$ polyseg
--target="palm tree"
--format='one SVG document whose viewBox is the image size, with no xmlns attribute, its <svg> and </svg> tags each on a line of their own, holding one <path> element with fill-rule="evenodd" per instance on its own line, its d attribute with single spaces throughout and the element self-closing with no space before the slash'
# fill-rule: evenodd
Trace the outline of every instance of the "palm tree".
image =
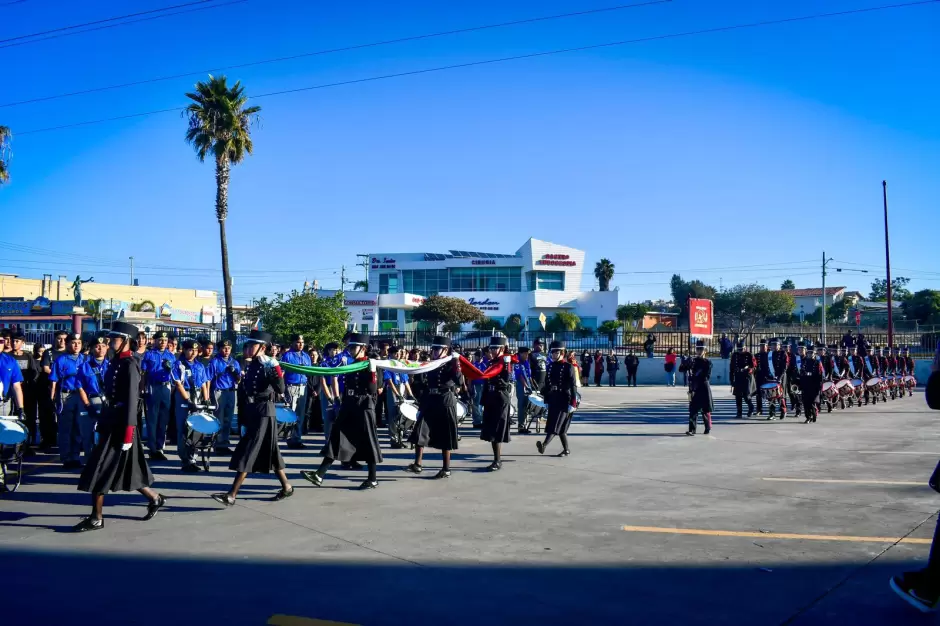
<svg viewBox="0 0 940 626">
<path fill-rule="evenodd" d="M 363 292 L 368 290 L 368 280 L 357 280 L 354 284 L 353 289 L 357 291 L 363 291 Z"/>
<path fill-rule="evenodd" d="M 208 82 L 198 82 L 195 86 L 195 92 L 185 94 L 193 102 L 184 110 L 189 122 L 185 140 L 194 148 L 200 161 L 204 162 L 207 156 L 214 158 L 216 167 L 216 217 L 219 223 L 227 329 L 234 329 L 234 318 L 225 224 L 228 212 L 228 190 L 231 166 L 242 162 L 245 156 L 252 153 L 253 145 L 250 135 L 250 125 L 260 111 L 260 106 L 246 107 L 248 99 L 239 80 L 229 87 L 225 76 L 214 77 L 210 74 Z"/>
<path fill-rule="evenodd" d="M 12 136 L 10 129 L 8 127 L 0 125 L 0 184 L 3 184 L 9 181 L 9 174 L 7 162 L 3 159 L 9 147 L 9 142 Z"/>
<path fill-rule="evenodd" d="M 609 291 L 610 282 L 614 275 L 615 266 L 611 261 L 605 258 L 603 258 L 595 264 L 594 274 L 598 281 L 600 291 Z"/>
</svg>

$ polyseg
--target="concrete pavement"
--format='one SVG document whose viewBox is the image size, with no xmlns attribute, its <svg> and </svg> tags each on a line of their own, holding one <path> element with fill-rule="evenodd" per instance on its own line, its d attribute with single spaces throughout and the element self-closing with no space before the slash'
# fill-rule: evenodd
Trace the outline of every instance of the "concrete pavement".
<svg viewBox="0 0 940 626">
<path fill-rule="evenodd" d="M 319 490 L 299 478 L 298 470 L 317 466 L 317 437 L 308 437 L 306 451 L 284 451 L 297 493 L 279 504 L 269 501 L 278 487 L 273 477 L 250 477 L 236 507 L 224 509 L 207 496 L 228 487 L 233 474 L 219 461 L 210 474 L 182 475 L 173 462 L 156 464 L 157 487 L 171 505 L 147 524 L 139 521 L 145 502 L 135 493 L 107 497 L 105 530 L 78 535 L 65 532 L 88 511 L 88 496 L 75 490 L 77 474 L 61 471 L 51 455 L 42 457 L 17 494 L 0 499 L 0 561 L 4 566 L 4 613 L 34 623 L 159 624 L 186 618 L 212 624 L 310 624 L 312 619 L 354 624 L 576 623 L 581 624 L 724 624 L 919 623 L 920 616 L 891 594 L 886 581 L 892 573 L 924 565 L 940 499 L 925 483 L 940 454 L 940 434 L 921 394 L 888 404 L 823 414 L 817 424 L 735 419 L 727 387 L 715 387 L 718 410 L 712 436 L 685 437 L 685 390 L 657 388 L 589 388 L 570 434 L 572 457 L 557 458 L 557 439 L 544 457 L 535 450 L 536 436 L 515 437 L 504 449 L 504 470 L 493 475 L 482 470 L 491 461 L 489 446 L 466 429 L 449 481 L 428 480 L 439 465 L 439 454 L 427 454 L 423 476 L 402 472 L 412 453 L 388 450 L 375 492 L 356 492 L 364 472 L 334 472 Z"/>
</svg>

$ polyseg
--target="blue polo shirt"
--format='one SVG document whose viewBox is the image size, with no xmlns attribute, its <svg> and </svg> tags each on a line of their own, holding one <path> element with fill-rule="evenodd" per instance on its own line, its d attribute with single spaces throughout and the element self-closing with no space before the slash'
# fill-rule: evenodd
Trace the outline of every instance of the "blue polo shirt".
<svg viewBox="0 0 940 626">
<path fill-rule="evenodd" d="M 174 354 L 167 349 L 161 351 L 154 349 L 147 351 L 141 361 L 141 368 L 144 374 L 147 384 L 164 384 L 171 381 L 171 372 L 165 369 L 162 364 L 163 361 L 169 361 L 171 365 L 175 364 L 177 360 Z"/>
<path fill-rule="evenodd" d="M 353 360 L 350 354 L 345 350 L 344 350 L 330 358 L 324 359 L 323 366 L 333 368 L 351 364 Z M 340 393 L 344 392 L 344 377 L 338 376 Z M 326 376 L 326 384 L 332 384 L 333 376 Z"/>
<path fill-rule="evenodd" d="M 182 382 L 185 389 L 189 391 L 193 391 L 200 388 L 207 380 L 206 369 L 198 360 L 188 361 L 181 359 L 174 363 L 172 374 L 174 382 L 177 380 Z M 190 376 L 185 376 L 187 368 L 189 370 Z"/>
<path fill-rule="evenodd" d="M 109 368 L 110 362 L 105 358 L 100 364 L 93 358 L 89 358 L 82 364 L 78 375 L 81 385 L 85 390 L 87 395 L 91 397 L 104 395 L 103 385 Z"/>
<path fill-rule="evenodd" d="M 56 360 L 53 365 L 49 378 L 52 381 L 58 382 L 58 389 L 61 391 L 77 391 L 82 385 L 79 377 L 79 373 L 85 361 L 85 357 L 82 355 L 61 354 Z"/>
<path fill-rule="evenodd" d="M 484 356 L 481 360 L 471 361 L 472 365 L 473 365 L 482 372 L 488 368 L 490 364 L 489 359 Z M 480 386 L 487 382 L 483 379 L 478 379 L 473 381 L 472 380 L 472 385 L 476 385 Z"/>
<path fill-rule="evenodd" d="M 241 366 L 235 358 L 230 356 L 227 360 L 220 356 L 214 356 L 210 363 L 207 374 L 211 381 L 212 389 L 223 390 L 231 390 L 236 388 L 237 384 L 237 380 L 241 372 Z M 229 373 L 226 369 L 231 365 L 234 369 L 234 374 Z"/>
<path fill-rule="evenodd" d="M 22 384 L 23 380 L 22 373 L 17 362 L 13 357 L 6 353 L 0 353 L 0 384 L 2 384 L 2 389 L 3 399 L 7 399 L 12 397 L 11 391 L 14 384 L 18 382 Z"/>
<path fill-rule="evenodd" d="M 520 360 L 518 363 L 514 364 L 513 368 L 516 381 L 527 385 L 531 379 L 531 373 L 530 366 L 528 359 Z"/>
<path fill-rule="evenodd" d="M 386 370 L 383 374 L 383 381 L 387 382 L 391 381 L 394 386 L 399 387 L 402 383 L 402 376 L 407 376 L 399 373 Z"/>
<path fill-rule="evenodd" d="M 279 359 L 282 362 L 294 365 L 305 366 L 312 366 L 310 355 L 303 351 L 289 350 L 281 355 Z M 284 380 L 286 385 L 306 385 L 307 381 L 307 375 L 285 370 L 284 375 Z"/>
</svg>

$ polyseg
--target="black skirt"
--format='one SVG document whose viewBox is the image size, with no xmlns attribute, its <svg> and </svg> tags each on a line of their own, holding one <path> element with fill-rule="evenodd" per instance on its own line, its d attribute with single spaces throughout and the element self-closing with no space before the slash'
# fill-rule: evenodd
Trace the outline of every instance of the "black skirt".
<svg viewBox="0 0 940 626">
<path fill-rule="evenodd" d="M 332 427 L 330 438 L 321 451 L 322 456 L 344 462 L 362 461 L 368 463 L 381 463 L 383 459 L 376 429 L 375 401 L 372 395 L 364 396 L 344 396 L 339 413 Z"/>
<path fill-rule="evenodd" d="M 754 375 L 743 372 L 734 373 L 733 391 L 734 395 L 743 397 L 755 395 L 757 392 L 757 387 Z"/>
<path fill-rule="evenodd" d="M 499 393 L 494 392 L 488 393 L 483 406 L 483 419 L 480 439 L 494 443 L 507 443 L 511 440 L 510 436 L 511 428 L 510 406 L 511 400 L 509 392 Z"/>
<path fill-rule="evenodd" d="M 697 414 L 700 410 L 704 413 L 710 413 L 714 412 L 714 404 L 711 389 L 709 384 L 705 383 L 698 386 L 690 399 L 689 408 L 690 415 Z"/>
<path fill-rule="evenodd" d="M 805 381 L 807 382 L 800 382 L 801 398 L 804 404 L 810 403 L 814 404 L 819 403 L 820 399 L 822 383 L 821 381 Z"/>
<path fill-rule="evenodd" d="M 145 453 L 139 437 L 139 429 L 135 428 L 131 448 L 126 451 L 122 450 L 125 429 L 115 428 L 109 431 L 99 432 L 99 439 L 86 463 L 78 484 L 78 490 L 92 493 L 105 494 L 114 491 L 135 491 L 153 484 L 154 479 L 146 460 Z"/>
<path fill-rule="evenodd" d="M 547 420 L 544 433 L 553 435 L 566 434 L 570 426 L 574 412 L 569 411 L 571 399 L 567 393 L 553 392 L 547 396 Z"/>
<path fill-rule="evenodd" d="M 277 434 L 278 430 L 275 417 L 267 414 L 267 403 L 251 404 L 242 405 L 245 410 L 240 416 L 240 424 L 244 425 L 246 433 L 239 439 L 228 468 L 237 472 L 242 472 L 268 474 L 273 471 L 285 469 L 286 465 L 278 447 Z"/>
<path fill-rule="evenodd" d="M 409 443 L 419 446 L 435 448 L 443 451 L 458 450 L 458 435 L 456 405 L 456 399 L 452 392 L 445 394 L 426 394 L 421 404 L 419 418 L 409 438 Z"/>
</svg>

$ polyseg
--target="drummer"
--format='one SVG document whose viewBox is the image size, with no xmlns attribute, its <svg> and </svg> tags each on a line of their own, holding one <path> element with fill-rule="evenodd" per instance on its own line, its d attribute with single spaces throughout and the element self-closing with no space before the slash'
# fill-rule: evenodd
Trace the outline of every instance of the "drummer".
<svg viewBox="0 0 940 626">
<path fill-rule="evenodd" d="M 11 414 L 10 407 L 12 403 L 16 408 L 15 413 L 18 419 L 25 422 L 25 412 L 23 406 L 23 393 L 22 389 L 23 379 L 21 370 L 15 358 L 11 354 L 1 351 L 7 340 L 4 336 L 0 341 L 0 387 L 2 387 L 2 394 L 0 394 L 0 415 L 6 416 Z M 0 493 L 4 493 L 9 491 L 5 483 L 5 478 L 2 468 L 0 468 Z"/>
<path fill-rule="evenodd" d="M 906 346 L 901 349 L 901 360 L 904 364 L 904 370 L 907 376 L 915 377 L 915 361 L 910 355 L 910 349 Z M 913 396 L 913 389 L 914 385 L 909 380 L 906 384 L 909 396 Z"/>
<path fill-rule="evenodd" d="M 528 434 L 531 432 L 528 428 L 528 395 L 532 390 L 532 383 L 529 359 L 529 348 L 521 345 L 518 349 L 517 361 L 513 368 L 514 372 L 515 388 L 517 408 L 518 434 Z"/>
<path fill-rule="evenodd" d="M 510 356 L 507 352 L 508 344 L 507 338 L 503 336 L 492 336 L 488 348 L 488 360 L 490 364 L 502 363 L 503 367 L 500 373 L 484 381 L 482 400 L 483 413 L 480 439 L 491 443 L 494 456 L 493 462 L 486 468 L 490 471 L 497 471 L 501 469 L 501 445 L 510 441 L 511 420 L 510 413 L 513 375 Z"/>
<path fill-rule="evenodd" d="M 245 355 L 250 360 L 238 390 L 238 411 L 239 421 L 244 431 L 233 453 L 229 469 L 238 472 L 229 492 L 213 494 L 212 498 L 227 507 L 233 506 L 239 489 L 250 472 L 268 474 L 274 471 L 282 487 L 272 499 L 279 501 L 292 496 L 294 491 L 288 480 L 284 470 L 285 464 L 278 447 L 275 402 L 276 397 L 284 395 L 285 385 L 281 369 L 275 360 L 264 353 L 265 347 L 270 345 L 273 338 L 270 333 L 256 330 L 251 332 L 246 342 Z"/>
<path fill-rule="evenodd" d="M 577 385 L 573 368 L 569 362 L 564 358 L 565 348 L 565 343 L 557 340 L 551 342 L 549 351 L 551 358 L 551 362 L 548 366 L 542 391 L 547 407 L 548 416 L 545 429 L 546 435 L 544 441 L 535 442 L 540 455 L 544 453 L 552 439 L 557 435 L 562 443 L 563 451 L 557 456 L 565 457 L 570 455 L 567 434 L 574 411 L 577 407 Z"/>
<path fill-rule="evenodd" d="M 324 476 L 337 458 L 344 464 L 352 464 L 362 460 L 368 465 L 368 478 L 358 486 L 360 490 L 377 489 L 377 464 L 383 461 L 377 434 L 375 410 L 377 391 L 377 378 L 373 363 L 368 368 L 342 375 L 344 389 L 339 412 L 328 439 L 321 452 L 323 459 L 317 471 L 301 471 L 302 477 L 318 487 L 322 485 Z M 369 361 L 365 354 L 369 339 L 365 335 L 354 333 L 347 339 L 347 350 L 353 362 Z"/>
<path fill-rule="evenodd" d="M 215 405 L 215 417 L 219 421 L 220 429 L 214 452 L 218 454 L 230 455 L 232 451 L 230 447 L 231 426 L 235 411 L 236 397 L 236 389 L 242 374 L 241 366 L 236 358 L 231 356 L 233 344 L 231 337 L 224 337 L 218 344 L 218 351 L 212 359 L 207 372 L 210 385 L 210 396 Z"/>
<path fill-rule="evenodd" d="M 208 397 L 209 380 L 205 368 L 197 358 L 198 344 L 194 339 L 187 339 L 182 342 L 182 357 L 172 365 L 171 379 L 173 383 L 172 404 L 176 421 L 177 445 L 177 452 L 182 464 L 182 471 L 186 473 L 197 473 L 202 470 L 196 462 L 195 449 L 189 436 L 186 421 L 191 413 L 198 411 L 198 403 Z"/>
<path fill-rule="evenodd" d="M 443 459 L 442 468 L 433 479 L 442 479 L 451 477 L 450 463 L 452 451 L 458 449 L 457 408 L 456 394 L 465 381 L 460 369 L 458 359 L 452 359 L 450 338 L 442 336 L 435 336 L 432 341 L 430 360 L 451 360 L 451 362 L 426 373 L 424 383 L 426 387 L 420 402 L 421 413 L 408 441 L 415 446 L 415 461 L 405 469 L 419 475 L 423 470 L 422 462 L 424 448 L 428 446 L 442 450 Z"/>
<path fill-rule="evenodd" d="M 383 383 L 385 387 L 384 399 L 386 403 L 386 417 L 391 449 L 402 449 L 399 404 L 404 400 L 406 392 L 410 389 L 407 374 L 384 370 L 383 375 Z M 389 350 L 389 357 L 400 361 L 403 357 L 403 348 L 395 346 Z"/>
<path fill-rule="evenodd" d="M 160 509 L 166 505 L 166 498 L 150 489 L 154 479 L 145 457 L 139 431 L 138 405 L 142 379 L 140 366 L 130 350 L 131 337 L 136 336 L 137 328 L 127 322 L 114 321 L 108 334 L 113 357 L 104 378 L 104 409 L 98 424 L 99 438 L 79 479 L 78 490 L 92 493 L 92 514 L 72 528 L 76 532 L 99 530 L 104 527 L 103 514 L 104 495 L 112 491 L 138 491 L 149 500 L 144 520 L 152 519 Z"/>
</svg>

